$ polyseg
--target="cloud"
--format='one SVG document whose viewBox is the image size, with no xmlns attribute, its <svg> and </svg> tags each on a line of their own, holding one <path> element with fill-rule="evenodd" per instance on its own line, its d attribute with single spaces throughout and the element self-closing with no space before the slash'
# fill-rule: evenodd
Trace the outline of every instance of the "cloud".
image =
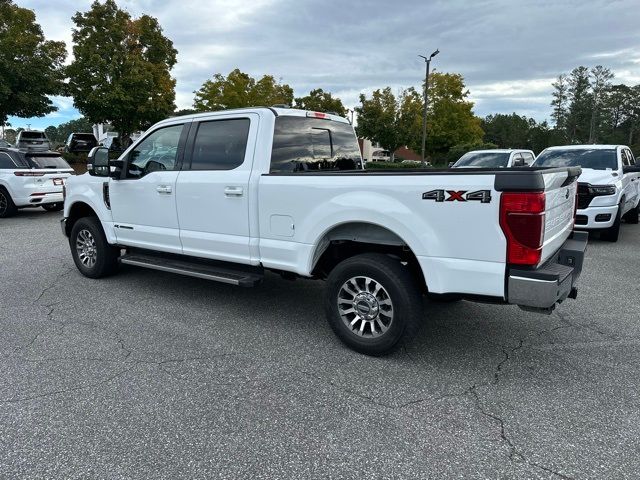
<svg viewBox="0 0 640 480">
<path fill-rule="evenodd" d="M 236 67 L 255 76 L 271 74 L 292 86 L 297 96 L 319 87 L 337 94 L 350 108 L 358 103 L 358 94 L 387 86 L 395 90 L 420 85 L 424 75 L 424 63 L 418 56 L 439 48 L 441 52 L 432 65 L 437 71 L 462 73 L 475 102 L 477 114 L 516 111 L 540 120 L 548 118 L 552 78 L 581 64 L 589 66 L 601 63 L 615 71 L 617 81 L 640 83 L 640 11 L 635 0 L 570 0 L 566 1 L 482 0 L 471 2 L 464 0 L 406 0 L 399 2 L 376 0 L 325 0 L 321 2 L 293 0 L 230 0 L 200 1 L 120 0 L 118 4 L 135 16 L 145 13 L 156 16 L 179 52 L 178 61 L 173 73 L 177 80 L 177 105 L 183 108 L 191 106 L 194 91 L 215 72 L 226 74 Z M 23 0 L 20 4 L 35 10 L 46 34 L 55 39 L 70 41 L 71 17 L 75 11 L 89 8 L 90 0 Z"/>
</svg>

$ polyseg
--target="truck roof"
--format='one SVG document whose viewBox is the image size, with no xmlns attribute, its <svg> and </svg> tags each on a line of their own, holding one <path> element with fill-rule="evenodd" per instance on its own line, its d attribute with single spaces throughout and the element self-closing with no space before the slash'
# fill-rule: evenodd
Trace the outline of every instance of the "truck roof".
<svg viewBox="0 0 640 480">
<path fill-rule="evenodd" d="M 317 118 L 326 118 L 326 119 L 343 123 L 350 123 L 347 119 L 339 115 L 333 113 L 317 112 L 299 109 L 279 107 L 249 107 L 245 108 L 213 111 L 186 115 L 180 117 L 180 118 L 191 119 L 196 119 L 204 117 L 208 117 L 215 114 L 228 115 L 228 114 L 253 112 L 258 113 L 263 113 L 268 112 L 272 113 L 276 116 L 293 116 Z M 179 117 L 170 117 L 174 120 Z"/>
<path fill-rule="evenodd" d="M 481 150 L 473 150 L 467 153 L 501 153 L 522 152 L 529 152 L 532 150 L 526 149 L 485 149 Z"/>
<path fill-rule="evenodd" d="M 545 150 L 570 150 L 583 149 L 587 148 L 596 150 L 613 149 L 620 147 L 626 147 L 625 145 L 603 144 L 582 144 L 578 145 L 555 146 L 549 147 Z"/>
</svg>

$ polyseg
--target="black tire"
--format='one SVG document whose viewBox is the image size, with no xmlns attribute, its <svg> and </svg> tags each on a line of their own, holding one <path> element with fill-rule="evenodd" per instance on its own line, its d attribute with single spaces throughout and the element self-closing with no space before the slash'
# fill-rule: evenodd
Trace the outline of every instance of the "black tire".
<svg viewBox="0 0 640 480">
<path fill-rule="evenodd" d="M 99 220 L 95 217 L 83 217 L 76 221 L 72 228 L 69 240 L 72 255 L 75 263 L 79 271 L 85 276 L 91 278 L 101 278 L 112 274 L 117 270 L 118 266 L 119 249 L 108 244 L 107 240 Z M 93 262 L 86 257 L 92 257 L 95 251 L 95 257 Z M 81 253 L 81 244 L 85 245 L 86 249 Z"/>
<path fill-rule="evenodd" d="M 0 187 L 0 218 L 7 218 L 12 216 L 16 214 L 18 210 L 13 201 L 9 193 L 4 187 Z"/>
<path fill-rule="evenodd" d="M 355 256 L 343 261 L 332 270 L 327 279 L 325 302 L 325 312 L 330 326 L 341 341 L 351 348 L 363 354 L 378 356 L 391 352 L 399 343 L 402 338 L 412 336 L 420 326 L 422 315 L 422 297 L 416 281 L 407 267 L 403 266 L 398 260 L 383 254 L 368 253 Z M 364 311 L 376 316 L 365 321 L 354 319 Z M 358 296 L 348 292 L 344 288 L 351 279 L 355 281 L 356 288 L 352 282 L 349 288 Z M 341 303 L 345 321 L 340 312 L 339 303 Z M 356 321 L 352 328 L 347 324 L 352 321 Z M 356 305 L 358 297 L 361 301 Z M 347 313 L 350 308 L 353 312 Z"/>
<path fill-rule="evenodd" d="M 457 302 L 462 300 L 462 296 L 454 294 L 440 294 L 428 293 L 427 296 L 428 300 L 439 303 L 450 303 Z"/>
<path fill-rule="evenodd" d="M 636 207 L 632 209 L 623 216 L 624 220 L 629 224 L 638 224 L 639 222 L 640 206 L 640 202 Z"/>
<path fill-rule="evenodd" d="M 52 204 L 46 204 L 42 205 L 43 209 L 49 212 L 55 212 L 63 210 L 65 204 L 61 203 L 54 203 Z"/>
<path fill-rule="evenodd" d="M 621 203 L 618 205 L 618 209 L 613 225 L 609 228 L 603 231 L 601 235 L 601 239 L 611 242 L 618 242 L 621 220 L 622 206 L 624 202 L 624 198 Z"/>
</svg>

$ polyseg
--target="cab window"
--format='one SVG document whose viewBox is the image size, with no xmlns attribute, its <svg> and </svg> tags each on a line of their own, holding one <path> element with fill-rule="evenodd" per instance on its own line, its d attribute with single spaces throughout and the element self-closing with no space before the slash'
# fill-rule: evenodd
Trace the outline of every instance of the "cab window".
<svg viewBox="0 0 640 480">
<path fill-rule="evenodd" d="M 200 122 L 195 137 L 191 162 L 191 170 L 231 170 L 240 166 L 244 161 L 250 125 L 250 121 L 247 117 L 237 119 L 228 119 Z"/>
<path fill-rule="evenodd" d="M 149 135 L 143 140 L 129 153 L 128 160 L 128 176 L 133 178 L 140 177 L 156 171 L 169 171 L 177 169 L 177 157 L 181 134 L 183 129 L 183 124 L 178 125 L 174 125 L 158 129 Z"/>
</svg>

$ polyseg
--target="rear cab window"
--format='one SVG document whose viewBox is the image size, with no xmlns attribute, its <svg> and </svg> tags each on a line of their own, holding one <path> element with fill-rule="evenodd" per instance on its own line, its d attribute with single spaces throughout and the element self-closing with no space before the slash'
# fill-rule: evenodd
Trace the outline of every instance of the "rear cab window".
<svg viewBox="0 0 640 480">
<path fill-rule="evenodd" d="M 599 170 L 618 170 L 618 158 L 616 149 L 607 149 L 581 148 L 579 149 L 570 149 L 564 150 L 560 149 L 546 150 L 539 155 L 536 161 L 536 167 L 559 167 L 578 166 L 584 168 Z"/>
<path fill-rule="evenodd" d="M 193 146 L 190 169 L 195 170 L 233 170 L 244 163 L 250 125 L 250 118 L 235 118 L 233 119 L 224 119 L 199 122 Z"/>
<path fill-rule="evenodd" d="M 362 160 L 358 142 L 351 124 L 327 119 L 284 115 L 276 117 L 271 160 L 270 173 L 292 173 L 310 171 L 327 171 L 356 170 L 362 168 Z"/>
<path fill-rule="evenodd" d="M 30 131 L 23 131 L 21 132 L 20 133 L 20 138 L 23 139 L 44 139 L 46 138 L 44 133 L 42 132 Z"/>
<path fill-rule="evenodd" d="M 40 169 L 59 169 L 72 170 L 72 168 L 61 156 L 55 155 L 47 156 L 49 155 L 30 155 L 26 157 L 26 158 L 31 168 Z"/>
</svg>

